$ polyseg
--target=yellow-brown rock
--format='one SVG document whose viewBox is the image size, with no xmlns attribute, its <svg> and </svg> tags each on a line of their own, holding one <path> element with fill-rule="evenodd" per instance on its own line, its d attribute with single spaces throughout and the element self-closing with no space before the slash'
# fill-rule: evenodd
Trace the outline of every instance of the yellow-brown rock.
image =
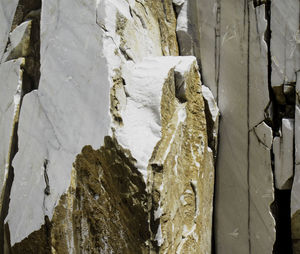
<svg viewBox="0 0 300 254">
<path fill-rule="evenodd" d="M 176 92 L 175 85 L 177 81 L 174 77 L 174 73 L 170 73 L 168 82 L 164 83 L 161 106 L 162 122 L 162 137 L 155 149 L 154 153 L 150 161 L 149 169 L 151 176 L 148 182 L 152 198 L 151 227 L 153 234 L 152 239 L 154 248 L 153 253 L 210 253 L 211 246 L 212 207 L 214 175 L 213 158 L 212 153 L 207 144 L 206 124 L 204 110 L 204 104 L 201 92 L 201 84 L 196 62 L 194 62 L 188 72 L 184 72 L 185 92 L 185 96 L 186 100 L 180 101 L 176 96 Z"/>
</svg>

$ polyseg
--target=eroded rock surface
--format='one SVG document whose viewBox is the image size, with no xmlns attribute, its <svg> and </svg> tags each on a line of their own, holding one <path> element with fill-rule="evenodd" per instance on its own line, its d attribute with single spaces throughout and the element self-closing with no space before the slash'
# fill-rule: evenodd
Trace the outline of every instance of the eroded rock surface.
<svg viewBox="0 0 300 254">
<path fill-rule="evenodd" d="M 2 144 L 0 151 L 0 253 L 210 253 L 214 251 L 219 254 L 283 253 L 291 248 L 281 241 L 283 235 L 293 239 L 294 252 L 299 253 L 299 212 L 300 208 L 299 145 L 299 73 L 299 0 L 259 0 L 250 1 L 222 0 L 72 0 L 58 1 L 36 0 L 0 0 L 0 137 Z M 291 214 L 291 227 L 281 228 L 290 223 L 283 215 Z M 212 214 L 213 209 L 215 222 L 213 231 Z M 291 207 L 287 205 L 291 193 Z M 213 205 L 214 182 L 216 191 Z"/>
</svg>

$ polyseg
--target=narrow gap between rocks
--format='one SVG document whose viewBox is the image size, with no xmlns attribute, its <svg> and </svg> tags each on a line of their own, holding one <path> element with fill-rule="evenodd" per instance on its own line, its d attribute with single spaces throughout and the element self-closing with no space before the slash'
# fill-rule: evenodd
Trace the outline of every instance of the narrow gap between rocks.
<svg viewBox="0 0 300 254">
<path fill-rule="evenodd" d="M 292 253 L 291 231 L 290 210 L 290 204 L 291 190 L 280 190 L 275 187 L 275 170 L 273 146 L 270 153 L 272 164 L 272 169 L 274 177 L 274 191 L 275 189 L 274 197 L 275 195 L 274 201 L 271 205 L 271 210 L 276 222 L 276 238 L 275 243 L 273 249 L 273 254 L 280 254 L 284 253 L 288 254 Z M 268 125 L 272 127 L 273 137 L 280 135 L 281 122 L 283 117 L 285 116 L 286 107 L 279 104 L 275 93 L 271 83 L 272 67 L 271 42 L 272 35 L 271 20 L 271 0 L 257 0 L 253 2 L 255 7 L 265 3 L 265 12 L 267 23 L 267 29 L 265 35 L 265 40 L 267 44 L 268 50 L 268 85 L 270 102 L 265 112 L 273 112 L 268 116 L 266 115 L 265 121 Z"/>
<path fill-rule="evenodd" d="M 11 29 L 12 31 L 19 25 L 28 20 L 32 20 L 32 24 L 30 36 L 30 50 L 27 56 L 18 56 L 7 60 L 12 60 L 21 57 L 25 57 L 25 65 L 21 68 L 23 72 L 22 87 L 22 93 L 19 114 L 21 110 L 22 97 L 33 90 L 38 88 L 40 76 L 40 24 L 41 4 L 41 0 L 20 0 L 16 10 Z M 14 176 L 14 170 L 12 166 L 12 162 L 14 157 L 18 151 L 18 123 L 16 121 L 12 137 L 12 142 L 9 161 L 8 162 L 9 167 L 8 170 L 8 176 L 3 193 L 3 202 L 0 213 L 0 254 L 10 253 L 10 248 L 9 231 L 8 227 L 4 225 L 4 221 L 8 213 L 9 207 L 11 187 L 12 187 Z"/>
</svg>

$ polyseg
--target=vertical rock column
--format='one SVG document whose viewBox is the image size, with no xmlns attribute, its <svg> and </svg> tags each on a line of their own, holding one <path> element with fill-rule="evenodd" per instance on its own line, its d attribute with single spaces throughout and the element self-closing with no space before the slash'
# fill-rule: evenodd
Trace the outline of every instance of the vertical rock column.
<svg viewBox="0 0 300 254">
<path fill-rule="evenodd" d="M 276 183 L 285 183 L 289 179 L 285 186 L 281 184 L 278 187 L 290 189 L 291 185 L 289 182 L 293 181 L 291 196 L 291 223 L 293 246 L 293 252 L 298 254 L 300 249 L 299 244 L 299 193 L 300 195 L 298 170 L 299 150 L 298 148 L 299 144 L 299 116 L 298 118 L 299 106 L 298 93 L 299 89 L 297 72 L 300 68 L 299 32 L 299 16 L 300 6 L 298 0 L 289 0 L 284 2 L 275 0 L 271 1 L 271 30 L 272 34 L 271 41 L 271 62 L 272 66 L 271 83 L 274 93 L 276 101 L 277 110 L 276 114 L 277 128 L 282 130 L 282 135 L 281 139 L 283 148 L 282 153 L 283 157 L 280 158 L 278 153 L 275 159 L 275 170 L 281 170 L 281 174 L 277 174 Z M 286 121 L 293 121 L 288 119 L 295 117 L 295 149 L 294 147 L 295 156 L 293 156 L 293 150 L 290 146 L 293 133 L 293 126 Z M 289 96 L 289 90 L 294 91 L 296 86 L 296 104 L 294 107 L 294 98 L 290 99 L 293 95 L 293 91 Z M 295 173 L 294 180 L 290 179 L 293 175 L 292 164 L 295 164 Z M 276 162 L 281 162 L 282 168 L 276 168 Z M 284 208 L 288 211 L 289 207 Z"/>
<path fill-rule="evenodd" d="M 192 44 L 192 53 L 197 56 L 201 68 L 202 80 L 212 91 L 217 100 L 221 115 L 219 134 L 219 144 L 216 173 L 215 220 L 215 241 L 217 253 L 271 253 L 275 239 L 275 223 L 271 211 L 270 206 L 274 199 L 273 178 L 271 162 L 272 130 L 265 121 L 265 111 L 269 103 L 268 78 L 268 51 L 265 36 L 267 24 L 264 5 L 254 6 L 254 2 L 240 1 L 207 1 L 203 0 L 196 3 L 185 0 L 183 4 L 175 2 L 177 11 L 179 13 L 177 29 L 179 39 L 179 48 L 185 50 Z M 180 41 L 183 30 L 191 36 L 192 42 L 186 43 L 186 36 Z"/>
<path fill-rule="evenodd" d="M 218 253 L 272 253 L 273 246 L 275 239 L 275 223 L 269 207 L 274 199 L 270 149 L 272 144 L 272 130 L 264 122 L 264 111 L 268 104 L 269 99 L 268 88 L 267 48 L 264 39 L 266 24 L 264 6 L 254 7 L 252 2 L 237 3 L 233 1 L 221 2 L 220 16 L 221 32 L 220 61 L 220 69 L 218 101 L 222 116 L 220 126 L 220 144 L 218 154 L 218 159 L 216 187 L 216 211 L 215 215 L 216 249 Z M 231 18 L 234 12 L 235 19 Z"/>
</svg>

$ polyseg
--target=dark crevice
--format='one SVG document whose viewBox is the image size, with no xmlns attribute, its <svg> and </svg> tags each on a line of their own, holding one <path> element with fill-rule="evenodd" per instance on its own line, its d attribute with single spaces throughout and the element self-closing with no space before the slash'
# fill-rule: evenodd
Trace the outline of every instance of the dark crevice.
<svg viewBox="0 0 300 254">
<path fill-rule="evenodd" d="M 250 16 L 250 3 L 246 0 L 244 2 L 245 7 L 244 16 L 244 20 L 247 20 L 247 145 L 247 194 L 248 198 L 247 202 L 248 214 L 248 219 L 247 223 L 248 231 L 248 245 L 249 253 L 252 253 L 251 230 L 251 193 L 250 172 L 250 149 L 251 145 L 250 132 L 250 35 L 251 31 Z M 244 24 L 245 29 L 246 28 L 246 24 Z"/>
<path fill-rule="evenodd" d="M 291 230 L 290 206 L 291 194 L 291 190 L 281 190 L 275 189 L 275 201 L 272 206 L 272 211 L 275 216 L 276 224 L 276 240 L 274 246 L 273 253 L 276 254 L 283 254 L 281 253 L 289 254 L 293 253 L 292 249 Z"/>
<path fill-rule="evenodd" d="M 215 38 L 215 71 L 216 89 L 217 87 L 216 96 L 216 101 L 218 105 L 219 103 L 219 88 L 220 70 L 220 62 L 221 38 L 221 0 L 217 0 L 217 8 L 216 19 Z"/>
<path fill-rule="evenodd" d="M 21 69 L 23 73 L 22 80 L 22 88 L 20 106 L 18 114 L 20 114 L 23 96 L 33 90 L 38 88 L 40 76 L 40 18 L 41 0 L 20 0 L 16 10 L 11 29 L 12 31 L 23 22 L 28 20 L 32 20 L 32 24 L 31 28 L 30 37 L 29 54 L 25 56 L 25 64 Z M 18 120 L 14 125 L 10 150 L 10 157 L 7 163 L 8 165 L 8 174 L 6 182 L 4 184 L 1 198 L 2 200 L 2 205 L 0 213 L 0 254 L 11 253 L 10 242 L 10 238 L 8 226 L 3 224 L 8 213 L 10 200 L 10 194 L 14 178 L 14 170 L 12 163 L 14 157 L 18 151 Z M 10 60 L 24 56 L 18 55 Z M 16 116 L 17 120 L 20 117 Z M 8 45 L 10 42 L 8 39 Z"/>
<path fill-rule="evenodd" d="M 268 0 L 253 0 L 253 4 L 255 8 L 261 5 L 266 4 L 266 1 Z"/>
<path fill-rule="evenodd" d="M 216 93 L 216 97 L 215 99 L 218 106 L 219 104 L 219 90 L 220 72 L 221 50 L 221 0 L 217 0 L 217 10 L 216 17 L 215 38 L 215 71 Z M 213 209 L 212 222 L 212 245 L 211 252 L 212 254 L 216 254 L 216 222 L 215 220 L 216 216 L 216 209 Z M 213 207 L 215 207 L 216 201 L 216 182 L 217 180 L 215 176 L 214 188 L 213 203 Z M 216 156 L 214 164 L 215 172 L 214 171 L 216 177 L 216 173 L 218 158 L 218 151 L 215 151 Z M 221 114 L 219 117 L 219 123 L 221 120 Z M 220 139 L 218 138 L 217 142 L 219 143 Z M 219 148 L 219 144 L 217 144 L 217 149 Z M 218 136 L 219 138 L 219 134 L 218 132 Z M 219 128 L 218 131 L 219 133 Z"/>
<path fill-rule="evenodd" d="M 272 66 L 271 43 L 272 34 L 271 21 L 271 0 L 265 0 L 265 5 L 267 25 L 267 29 L 265 35 L 265 40 L 267 44 L 268 50 L 267 54 L 268 58 L 268 83 L 270 103 L 269 104 L 265 111 L 265 116 L 268 113 L 267 123 L 272 127 L 273 132 L 273 136 L 280 136 L 281 123 L 283 117 L 293 118 L 294 112 L 294 102 L 291 98 L 296 94 L 291 90 L 284 94 L 284 86 L 274 88 L 271 83 L 272 77 Z M 291 230 L 290 207 L 291 190 L 279 190 L 275 188 L 274 196 L 274 201 L 270 207 L 276 223 L 276 238 L 273 249 L 273 254 L 283 254 L 281 253 L 291 254 L 292 252 Z M 275 177 L 274 152 L 273 154 L 273 147 L 270 152 L 273 174 Z M 262 1 L 255 1 L 256 4 Z"/>
</svg>

